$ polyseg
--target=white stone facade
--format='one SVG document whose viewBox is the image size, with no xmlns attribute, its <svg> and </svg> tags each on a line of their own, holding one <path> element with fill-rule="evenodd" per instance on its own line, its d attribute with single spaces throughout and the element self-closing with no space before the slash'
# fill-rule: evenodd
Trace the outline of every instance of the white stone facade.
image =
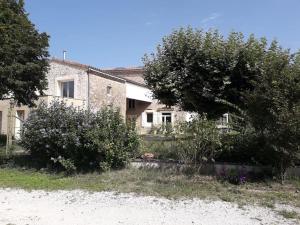
<svg viewBox="0 0 300 225">
<path fill-rule="evenodd" d="M 42 101 L 48 104 L 55 99 L 63 100 L 69 105 L 73 105 L 77 107 L 81 107 L 85 109 L 89 108 L 96 111 L 105 106 L 111 106 L 119 108 L 121 114 L 126 120 L 130 119 L 134 119 L 138 128 L 142 133 L 146 133 L 154 126 L 161 126 L 165 121 L 167 116 L 173 125 L 177 120 L 184 120 L 184 113 L 176 108 L 167 108 L 163 105 L 159 104 L 157 100 L 153 100 L 151 91 L 144 85 L 142 74 L 140 69 L 129 70 L 133 75 L 127 76 L 127 69 L 118 70 L 116 75 L 113 70 L 105 71 L 85 65 L 68 61 L 53 59 L 50 62 L 50 67 L 47 75 L 48 87 L 44 92 L 45 96 L 41 97 L 37 103 Z M 9 104 L 9 99 L 0 101 L 0 133 L 6 133 L 7 127 L 7 119 Z M 62 95 L 63 84 L 69 82 L 74 83 L 71 97 Z M 27 118 L 31 109 L 26 106 L 14 107 L 15 112 L 24 115 L 25 119 Z M 15 127 L 20 128 L 20 121 L 15 120 Z M 17 136 L 17 129 L 15 129 L 15 136 Z M 134 80 L 127 79 L 133 77 Z"/>
</svg>

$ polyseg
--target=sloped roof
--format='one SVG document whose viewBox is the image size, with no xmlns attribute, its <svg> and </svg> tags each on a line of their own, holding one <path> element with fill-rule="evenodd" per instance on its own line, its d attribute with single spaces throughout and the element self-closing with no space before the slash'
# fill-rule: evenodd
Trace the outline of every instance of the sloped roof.
<svg viewBox="0 0 300 225">
<path fill-rule="evenodd" d="M 54 62 L 63 65 L 69 66 L 88 71 L 88 70 L 92 70 L 97 73 L 101 74 L 105 77 L 107 77 L 113 79 L 118 79 L 141 86 L 146 87 L 143 77 L 143 68 L 135 67 L 137 68 L 125 68 L 105 69 L 100 69 L 89 65 L 83 64 L 73 61 L 57 59 L 58 58 L 53 58 L 49 60 L 51 61 L 49 62 Z"/>
<path fill-rule="evenodd" d="M 129 68 L 117 68 L 107 69 L 103 69 L 101 70 L 109 74 L 117 76 L 121 78 L 129 80 L 140 84 L 145 85 L 144 76 L 143 77 L 144 69 L 141 67 L 133 67 Z"/>
</svg>

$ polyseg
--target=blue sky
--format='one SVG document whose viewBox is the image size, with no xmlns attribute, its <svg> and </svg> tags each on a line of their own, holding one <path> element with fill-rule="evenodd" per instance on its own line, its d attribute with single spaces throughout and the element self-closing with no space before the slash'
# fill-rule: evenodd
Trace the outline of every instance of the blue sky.
<svg viewBox="0 0 300 225">
<path fill-rule="evenodd" d="M 61 58 L 63 49 L 67 50 L 67 58 L 72 60 L 102 68 L 138 66 L 142 65 L 141 59 L 144 54 L 153 52 L 163 37 L 177 28 L 189 25 L 196 28 L 217 28 L 225 35 L 232 30 L 243 32 L 246 36 L 253 32 L 257 37 L 266 36 L 269 40 L 276 38 L 284 48 L 289 48 L 293 51 L 300 49 L 300 0 L 294 0 L 165 0 L 111 0 L 107 1 L 99 0 L 51 0 L 47 1 L 35 0 L 25 0 L 25 7 L 30 16 L 31 21 L 35 24 L 40 31 L 45 31 L 51 36 L 50 43 L 50 56 Z"/>
</svg>

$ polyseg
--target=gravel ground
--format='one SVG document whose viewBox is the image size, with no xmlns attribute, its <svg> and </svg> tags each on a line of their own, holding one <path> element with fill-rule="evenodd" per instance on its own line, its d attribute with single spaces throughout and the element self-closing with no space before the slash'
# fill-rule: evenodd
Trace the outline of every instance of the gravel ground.
<svg viewBox="0 0 300 225">
<path fill-rule="evenodd" d="M 170 200 L 161 198 L 138 196 L 134 194 L 119 194 L 112 192 L 105 192 L 91 193 L 79 190 L 71 191 L 57 191 L 53 192 L 39 191 L 33 191 L 29 192 L 17 189 L 0 189 L 0 224 L 3 225 L 122 225 L 201 225 L 235 225 L 278 224 L 282 225 L 289 224 L 299 224 L 294 220 L 286 220 L 271 209 L 253 206 L 245 206 L 241 208 L 235 204 L 219 201 L 211 201 L 195 199 L 189 200 Z"/>
</svg>

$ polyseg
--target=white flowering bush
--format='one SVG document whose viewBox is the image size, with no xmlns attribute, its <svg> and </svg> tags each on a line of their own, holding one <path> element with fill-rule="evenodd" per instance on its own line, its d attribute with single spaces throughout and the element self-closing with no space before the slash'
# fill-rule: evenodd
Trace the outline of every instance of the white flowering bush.
<svg viewBox="0 0 300 225">
<path fill-rule="evenodd" d="M 30 153 L 32 157 L 41 167 L 62 168 L 69 171 L 88 170 L 106 170 L 112 168 L 119 168 L 125 166 L 131 157 L 135 156 L 139 147 L 139 139 L 135 130 L 126 126 L 123 119 L 118 110 L 111 108 L 104 108 L 96 113 L 86 110 L 81 110 L 72 106 L 67 106 L 62 102 L 55 101 L 48 107 L 42 104 L 31 113 L 24 125 L 21 134 L 21 139 L 20 144 Z"/>
</svg>

